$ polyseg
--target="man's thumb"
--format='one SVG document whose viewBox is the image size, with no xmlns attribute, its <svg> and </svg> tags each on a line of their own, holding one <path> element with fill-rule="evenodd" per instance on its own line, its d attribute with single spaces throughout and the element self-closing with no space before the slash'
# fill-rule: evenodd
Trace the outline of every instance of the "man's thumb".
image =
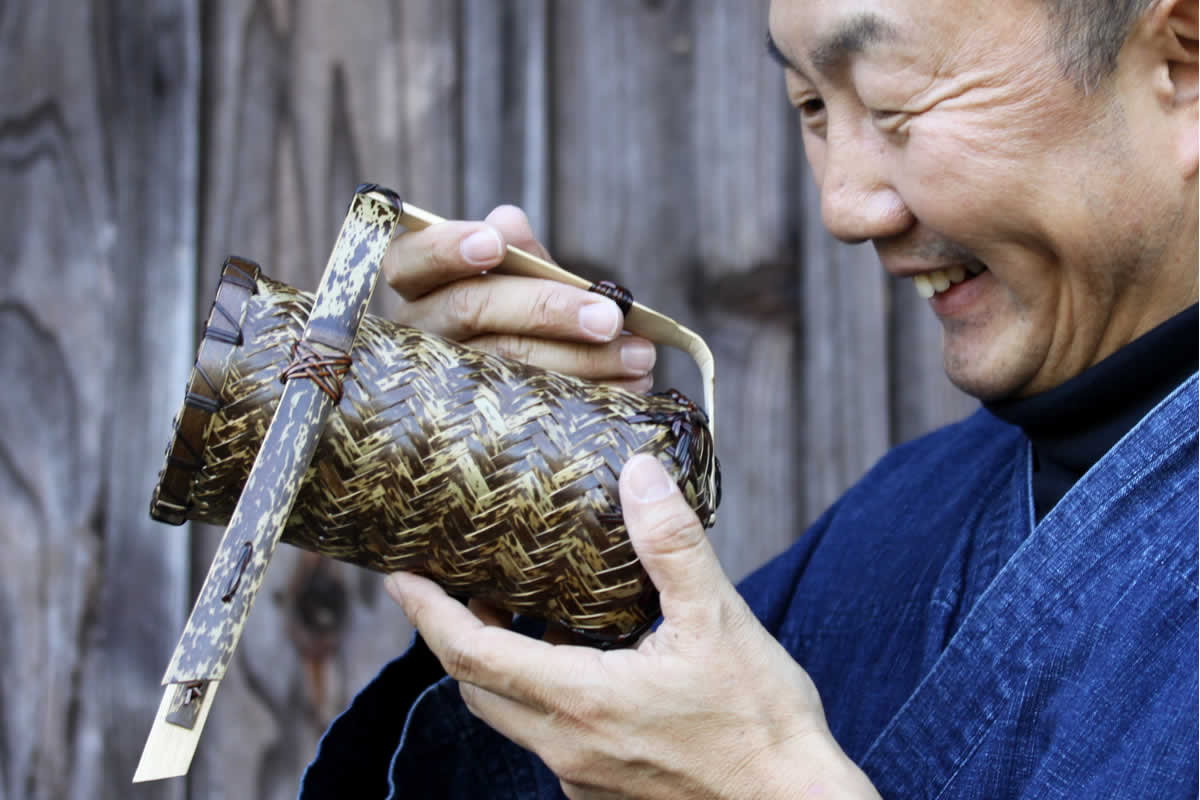
<svg viewBox="0 0 1200 800">
<path fill-rule="evenodd" d="M 652 455 L 640 454 L 630 459 L 621 472 L 620 493 L 625 522 L 634 548 L 651 579 L 659 591 L 665 618 L 673 619 L 697 607 L 711 608 L 722 586 L 729 583 L 697 517 L 668 473 Z"/>
</svg>

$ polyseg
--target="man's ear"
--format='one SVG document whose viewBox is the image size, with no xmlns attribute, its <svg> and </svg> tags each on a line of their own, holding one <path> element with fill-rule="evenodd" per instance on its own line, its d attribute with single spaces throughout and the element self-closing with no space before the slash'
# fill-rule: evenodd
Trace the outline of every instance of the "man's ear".
<svg viewBox="0 0 1200 800">
<path fill-rule="evenodd" d="M 1197 84 L 1198 44 L 1200 40 L 1200 4 L 1195 0 L 1166 0 L 1163 4 L 1166 8 L 1165 32 L 1168 51 L 1168 67 L 1175 94 L 1174 101 L 1180 105 L 1196 106 L 1198 94 Z"/>
<path fill-rule="evenodd" d="M 1200 170 L 1200 114 L 1198 69 L 1200 36 L 1200 4 L 1195 0 L 1161 0 L 1150 9 L 1143 21 L 1154 53 L 1155 63 L 1154 90 L 1161 108 L 1179 123 L 1176 145 L 1190 178 Z"/>
</svg>

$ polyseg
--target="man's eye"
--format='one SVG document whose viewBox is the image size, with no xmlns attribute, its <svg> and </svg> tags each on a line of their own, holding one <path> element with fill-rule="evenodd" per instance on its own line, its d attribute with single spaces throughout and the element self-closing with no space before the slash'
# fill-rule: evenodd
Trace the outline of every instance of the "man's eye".
<svg viewBox="0 0 1200 800">
<path fill-rule="evenodd" d="M 824 102 L 818 98 L 811 98 L 802 102 L 797 106 L 803 117 L 811 117 L 821 114 L 825 109 Z"/>
</svg>

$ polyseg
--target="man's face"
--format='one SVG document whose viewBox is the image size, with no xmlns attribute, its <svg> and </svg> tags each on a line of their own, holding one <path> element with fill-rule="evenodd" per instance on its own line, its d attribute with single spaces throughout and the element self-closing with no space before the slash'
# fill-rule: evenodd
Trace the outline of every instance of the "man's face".
<svg viewBox="0 0 1200 800">
<path fill-rule="evenodd" d="M 1161 276 L 1163 260 L 1176 257 L 1179 215 L 1158 189 L 1166 172 L 1138 138 L 1141 132 L 1119 82 L 1086 94 L 1064 77 L 1052 50 L 1051 29 L 1041 3 L 986 0 L 773 0 L 770 15 L 770 35 L 787 63 L 788 96 L 798 110 L 806 153 L 821 193 L 823 222 L 841 240 L 872 240 L 887 271 L 911 281 L 929 300 L 943 327 L 943 358 L 949 378 L 967 392 L 985 398 L 1031 394 L 1053 387 L 1122 346 L 1192 300 L 1166 298 Z"/>
</svg>

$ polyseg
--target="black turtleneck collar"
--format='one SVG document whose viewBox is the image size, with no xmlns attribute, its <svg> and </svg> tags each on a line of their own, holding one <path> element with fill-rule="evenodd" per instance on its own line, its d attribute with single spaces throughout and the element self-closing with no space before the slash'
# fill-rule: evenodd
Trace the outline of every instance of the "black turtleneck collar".
<svg viewBox="0 0 1200 800">
<path fill-rule="evenodd" d="M 1035 396 L 985 403 L 985 407 L 997 417 L 1022 428 L 1033 444 L 1033 489 L 1036 517 L 1039 522 L 1068 490 L 1148 412 L 1198 369 L 1198 305 L 1193 305 L 1063 384 Z"/>
</svg>

